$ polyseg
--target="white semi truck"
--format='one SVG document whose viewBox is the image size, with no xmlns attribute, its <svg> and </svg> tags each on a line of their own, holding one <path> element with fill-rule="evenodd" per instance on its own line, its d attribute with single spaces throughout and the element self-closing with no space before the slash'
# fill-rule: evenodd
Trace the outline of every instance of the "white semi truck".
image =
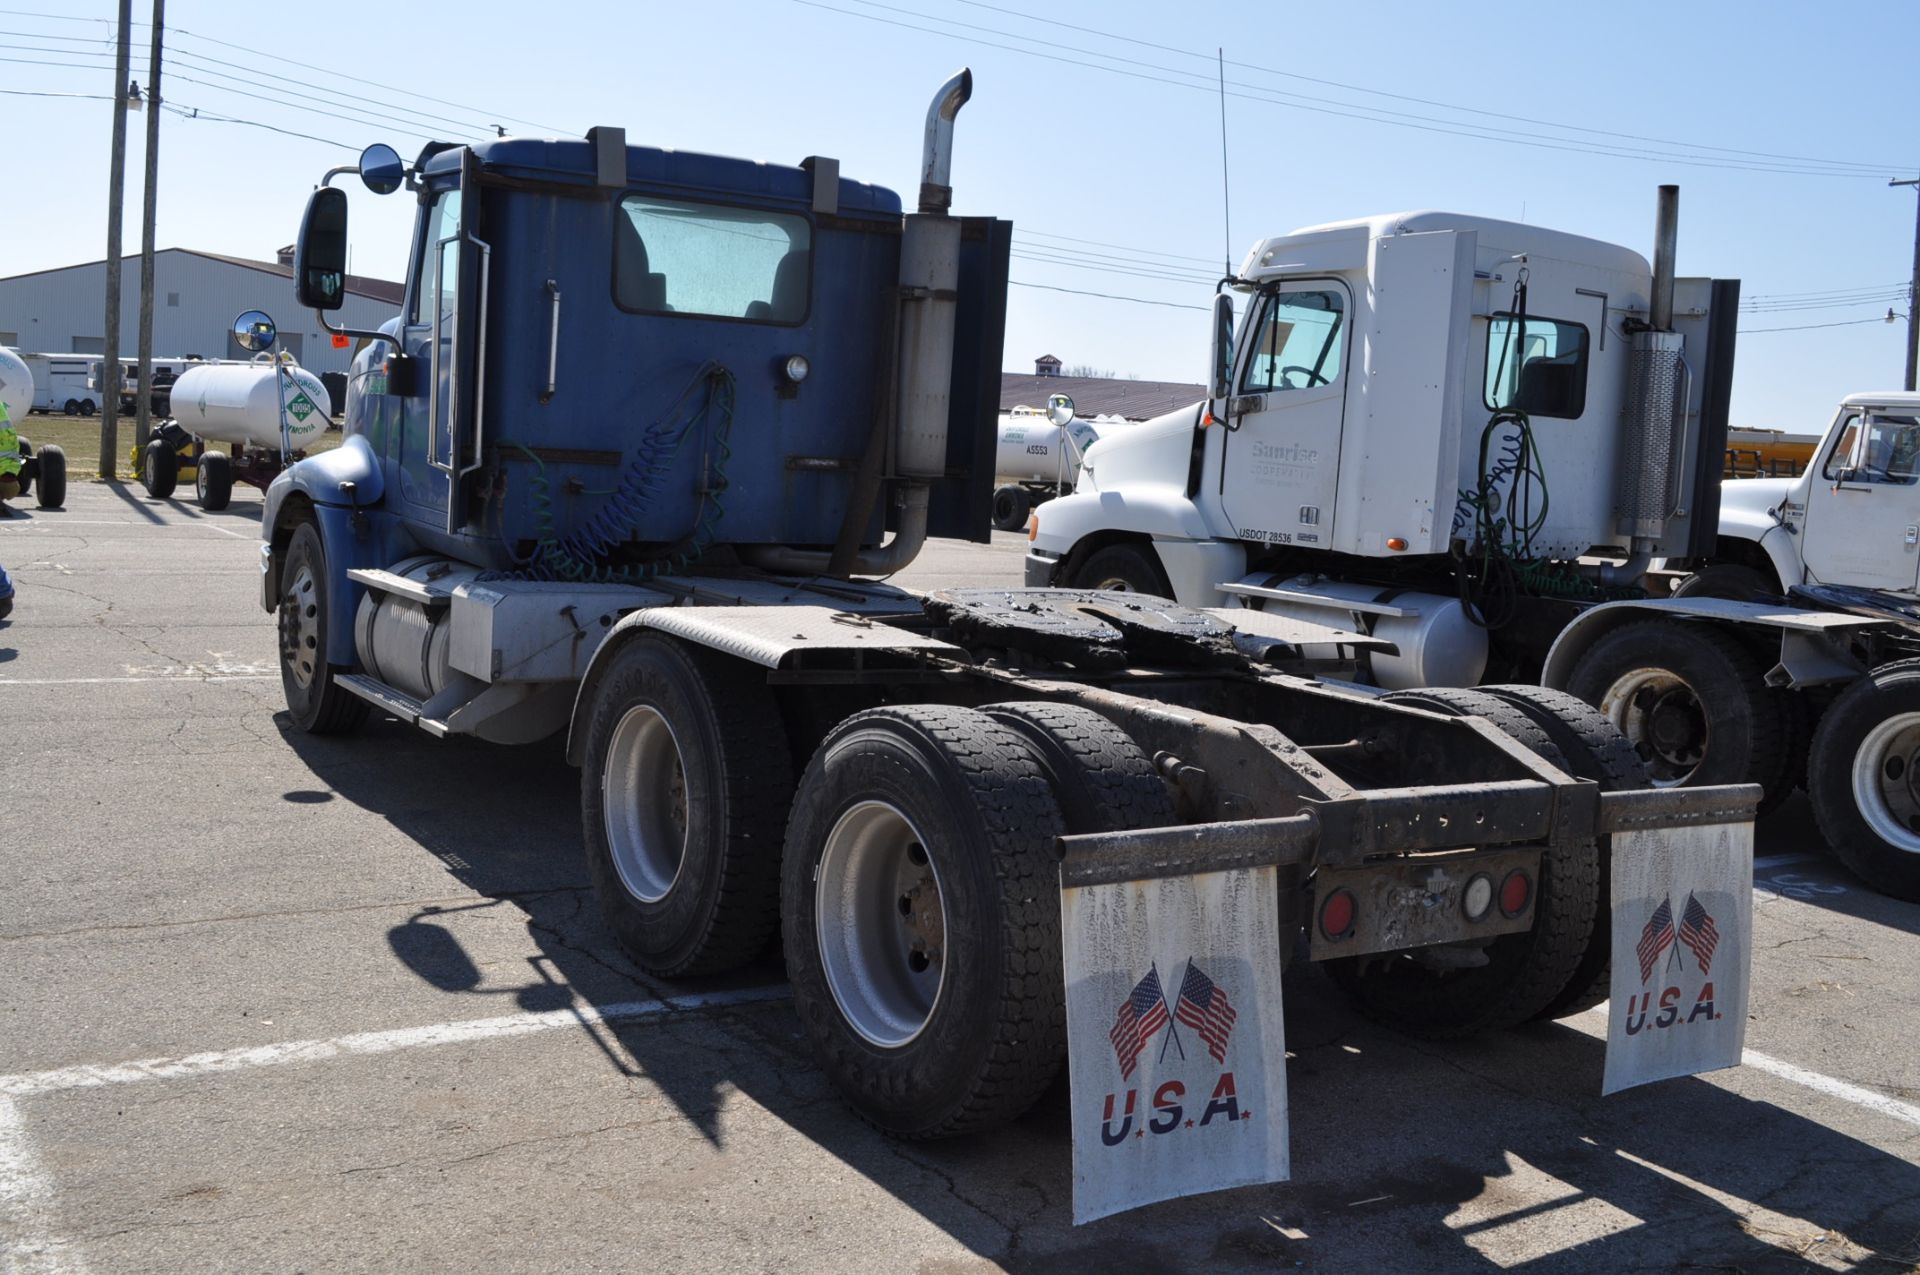
<svg viewBox="0 0 1920 1275">
<path fill-rule="evenodd" d="M 1654 263 L 1629 249 L 1534 226 L 1428 211 L 1318 226 L 1257 243 L 1237 274 L 1248 317 L 1236 341 L 1228 297 L 1218 298 L 1210 398 L 1090 449 L 1077 493 L 1041 508 L 1031 520 L 1027 583 L 1142 590 L 1198 606 L 1242 606 L 1327 623 L 1392 643 L 1362 655 L 1355 676 L 1391 691 L 1520 680 L 1571 690 L 1606 711 L 1664 787 L 1750 780 L 1766 788 L 1768 809 L 1807 781 L 1825 833 L 1851 867 L 1887 893 L 1920 898 L 1920 698 L 1889 693 L 1920 673 L 1899 663 L 1920 651 L 1916 398 L 1873 394 L 1847 399 L 1816 464 L 1798 478 L 1721 483 L 1739 284 L 1673 277 L 1678 192 L 1662 187 Z"/>
</svg>

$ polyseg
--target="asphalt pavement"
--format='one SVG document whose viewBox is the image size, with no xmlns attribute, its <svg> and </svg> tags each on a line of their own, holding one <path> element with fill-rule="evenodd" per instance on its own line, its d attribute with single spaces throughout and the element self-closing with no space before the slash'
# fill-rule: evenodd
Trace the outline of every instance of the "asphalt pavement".
<svg viewBox="0 0 1920 1275">
<path fill-rule="evenodd" d="M 1761 825 L 1748 1065 L 1600 1098 L 1603 1021 L 1597 1014 L 1445 1047 L 1407 1039 L 1360 1020 L 1312 967 L 1287 976 L 1293 1182 L 1168 1202 L 1075 1229 L 1064 1089 L 1008 1129 L 952 1142 L 903 1145 L 851 1117 L 810 1063 L 773 959 L 725 979 L 671 984 L 641 975 L 622 957 L 592 905 L 580 856 L 577 782 L 556 741 L 517 749 L 432 739 L 385 719 L 348 738 L 312 739 L 292 731 L 282 710 L 271 619 L 258 606 L 256 493 L 213 515 L 124 486 L 80 482 L 64 508 L 0 522 L 0 555 L 20 593 L 0 643 L 0 1271 L 925 1271 L 1872 1271 L 1920 1270 L 1920 908 L 1875 895 L 1822 855 L 1803 799 Z M 991 547 L 935 543 L 902 584 L 1019 584 L 1020 540 L 1000 535 Z"/>
</svg>

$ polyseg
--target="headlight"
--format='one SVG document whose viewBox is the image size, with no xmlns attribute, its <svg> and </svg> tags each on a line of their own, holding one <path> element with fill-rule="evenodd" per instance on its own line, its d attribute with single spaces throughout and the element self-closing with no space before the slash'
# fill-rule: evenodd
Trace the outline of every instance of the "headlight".
<svg viewBox="0 0 1920 1275">
<path fill-rule="evenodd" d="M 804 355 L 795 354 L 786 359 L 783 366 L 783 371 L 788 380 L 796 384 L 804 381 L 810 373 L 810 364 Z"/>
</svg>

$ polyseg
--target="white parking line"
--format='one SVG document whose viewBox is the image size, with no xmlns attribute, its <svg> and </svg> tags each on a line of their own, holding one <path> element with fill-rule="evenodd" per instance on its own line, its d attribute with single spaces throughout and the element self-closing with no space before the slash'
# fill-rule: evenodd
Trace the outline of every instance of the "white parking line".
<svg viewBox="0 0 1920 1275">
<path fill-rule="evenodd" d="M 0 678 L 0 685 L 38 686 L 86 685 L 160 682 L 189 683 L 271 681 L 277 680 L 278 674 L 217 675 L 196 676 L 188 674 L 179 675 L 76 678 L 31 679 Z"/>
<path fill-rule="evenodd" d="M 1804 1087 L 1850 1103 L 1920 1128 L 1920 1107 L 1872 1090 L 1827 1076 L 1751 1050 L 1745 1050 L 1742 1056 L 1742 1064 Z"/>
<path fill-rule="evenodd" d="M 52 1225 L 53 1191 L 22 1122 L 16 1101 L 0 1095 L 0 1266 L 11 1275 L 78 1275 L 86 1268 L 67 1243 L 56 1238 Z"/>
<path fill-rule="evenodd" d="M 1819 854 L 1807 852 L 1789 852 L 1773 855 L 1756 857 L 1753 861 L 1753 866 L 1758 872 L 1805 862 L 1811 862 L 1823 858 Z"/>
<path fill-rule="evenodd" d="M 270 1066 L 381 1054 L 400 1050 L 530 1034 L 575 1025 L 656 1017 L 692 1010 L 737 1005 L 784 998 L 790 993 L 784 984 L 766 986 L 510 1015 L 202 1053 L 175 1058 L 156 1058 L 113 1064 L 75 1066 L 0 1077 L 0 1099 L 34 1096 L 73 1089 L 232 1072 Z"/>
</svg>

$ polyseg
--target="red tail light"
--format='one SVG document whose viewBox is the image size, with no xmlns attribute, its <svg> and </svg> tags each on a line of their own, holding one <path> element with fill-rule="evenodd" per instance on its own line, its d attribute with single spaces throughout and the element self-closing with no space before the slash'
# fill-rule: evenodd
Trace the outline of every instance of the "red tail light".
<svg viewBox="0 0 1920 1275">
<path fill-rule="evenodd" d="M 1351 892 L 1345 889 L 1338 889 L 1329 894 L 1320 906 L 1319 923 L 1323 935 L 1330 940 L 1339 940 L 1349 937 L 1354 929 L 1357 913 L 1357 903 Z"/>
<path fill-rule="evenodd" d="M 1525 911 L 1531 900 L 1533 884 L 1525 870 L 1515 869 L 1507 874 L 1501 885 L 1499 899 L 1501 910 L 1509 918 L 1518 916 Z"/>
</svg>

